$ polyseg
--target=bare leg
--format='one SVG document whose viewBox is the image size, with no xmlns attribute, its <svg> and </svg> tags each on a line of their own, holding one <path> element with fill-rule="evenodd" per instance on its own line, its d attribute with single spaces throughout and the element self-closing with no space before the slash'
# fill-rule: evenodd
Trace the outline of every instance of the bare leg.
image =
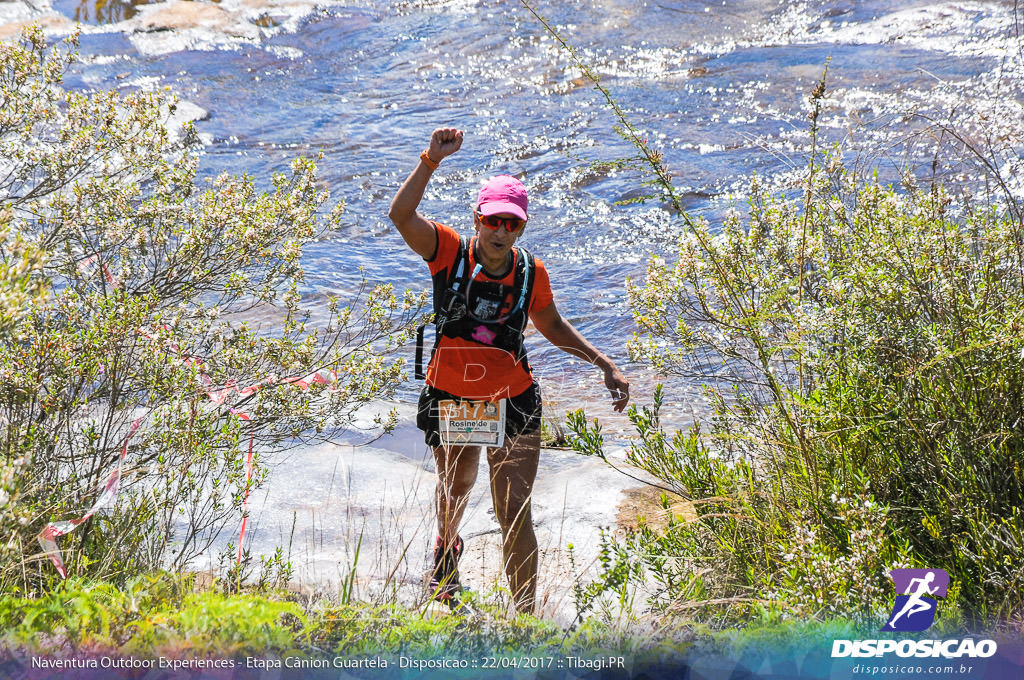
<svg viewBox="0 0 1024 680">
<path fill-rule="evenodd" d="M 537 582 L 537 542 L 533 526 L 530 500 L 539 462 L 540 436 L 539 432 L 523 435 L 499 449 L 488 449 L 488 461 L 490 470 L 492 497 L 496 516 L 501 527 L 503 538 L 503 554 L 505 570 L 517 609 L 522 612 L 533 613 Z"/>
<path fill-rule="evenodd" d="M 436 490 L 436 504 L 438 533 L 444 546 L 454 545 L 463 514 L 471 491 L 477 476 L 480 449 L 476 446 L 433 447 L 433 451 L 438 479 Z"/>
</svg>

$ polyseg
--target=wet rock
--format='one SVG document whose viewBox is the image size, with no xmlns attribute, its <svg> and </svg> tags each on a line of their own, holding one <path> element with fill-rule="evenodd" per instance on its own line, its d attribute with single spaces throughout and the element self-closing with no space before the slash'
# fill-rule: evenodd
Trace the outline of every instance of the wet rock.
<svg viewBox="0 0 1024 680">
<path fill-rule="evenodd" d="M 252 40 L 259 38 L 259 28 L 248 21 L 244 16 L 216 5 L 186 0 L 178 0 L 174 2 L 144 7 L 139 16 L 127 22 L 133 31 L 142 32 L 175 31 L 180 32 L 189 31 L 210 32 Z"/>
</svg>

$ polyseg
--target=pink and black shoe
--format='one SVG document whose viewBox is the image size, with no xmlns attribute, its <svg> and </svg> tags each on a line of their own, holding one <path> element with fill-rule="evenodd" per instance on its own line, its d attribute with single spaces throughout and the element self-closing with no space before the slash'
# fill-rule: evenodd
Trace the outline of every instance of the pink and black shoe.
<svg viewBox="0 0 1024 680">
<path fill-rule="evenodd" d="M 458 561 L 463 551 L 463 541 L 457 535 L 453 546 L 443 546 L 440 535 L 436 540 L 434 548 L 434 564 L 429 583 L 429 587 L 434 599 L 440 602 L 451 603 L 453 598 L 461 592 L 461 585 L 459 580 Z"/>
</svg>

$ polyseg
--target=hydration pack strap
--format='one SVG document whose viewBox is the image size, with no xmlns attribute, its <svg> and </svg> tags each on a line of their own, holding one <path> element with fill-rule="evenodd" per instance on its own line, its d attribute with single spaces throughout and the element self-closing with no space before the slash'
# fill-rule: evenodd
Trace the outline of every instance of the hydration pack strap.
<svg viewBox="0 0 1024 680">
<path fill-rule="evenodd" d="M 440 309 L 444 291 L 448 288 L 460 284 L 465 285 L 464 274 L 468 267 L 468 244 L 465 237 L 461 237 L 456 259 L 457 266 L 449 269 L 444 289 L 439 290 L 435 284 L 434 297 L 434 308 L 435 316 Z M 425 323 L 417 327 L 415 353 L 414 379 L 421 380 L 425 379 L 425 369 L 423 364 Z M 439 344 L 440 334 L 435 334 L 435 339 L 431 354 L 431 359 Z"/>
<path fill-rule="evenodd" d="M 426 324 L 422 324 L 417 328 L 415 354 L 414 379 L 419 380 L 425 379 L 425 373 L 423 367 L 423 349 L 424 333 Z"/>
<path fill-rule="evenodd" d="M 525 266 L 524 278 L 520 290 L 520 296 L 514 311 L 524 308 L 527 298 L 527 294 L 530 289 L 530 275 L 534 265 L 533 258 L 531 254 L 524 249 L 520 249 L 519 256 L 525 258 L 524 264 Z M 521 330 L 525 330 L 525 319 L 524 324 Z"/>
</svg>

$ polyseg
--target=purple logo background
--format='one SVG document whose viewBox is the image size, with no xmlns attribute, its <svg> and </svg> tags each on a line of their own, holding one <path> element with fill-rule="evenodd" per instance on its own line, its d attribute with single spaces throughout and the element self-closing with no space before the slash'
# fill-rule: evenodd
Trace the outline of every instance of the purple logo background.
<svg viewBox="0 0 1024 680">
<path fill-rule="evenodd" d="M 906 595 L 910 594 L 910 584 L 913 579 L 926 578 L 929 573 L 935 573 L 931 586 L 939 588 L 930 597 L 946 597 L 949 581 L 949 577 L 947 572 L 941 569 L 894 569 L 890 571 L 897 593 Z"/>
</svg>

